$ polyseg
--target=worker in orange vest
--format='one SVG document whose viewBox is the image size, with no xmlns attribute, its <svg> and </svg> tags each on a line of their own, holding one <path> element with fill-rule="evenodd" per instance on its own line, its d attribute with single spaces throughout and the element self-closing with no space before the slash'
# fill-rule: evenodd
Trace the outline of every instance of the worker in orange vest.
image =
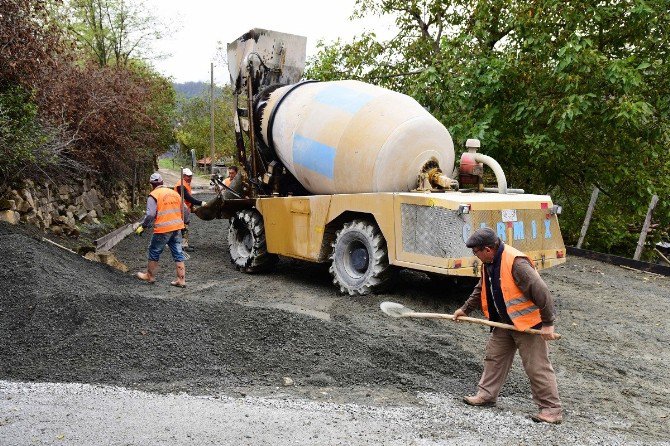
<svg viewBox="0 0 670 446">
<path fill-rule="evenodd" d="M 147 199 L 147 205 L 145 217 L 135 231 L 137 235 L 141 235 L 146 228 L 153 225 L 154 230 L 148 251 L 148 266 L 146 272 L 138 272 L 136 277 L 149 283 L 155 283 L 159 258 L 166 245 L 169 247 L 176 266 L 176 280 L 172 281 L 170 285 L 182 288 L 186 286 L 185 275 L 185 257 L 182 247 L 181 231 L 185 226 L 182 218 L 183 212 L 180 195 L 170 188 L 163 186 L 163 179 L 159 173 L 155 172 L 149 177 L 152 190 Z"/>
<path fill-rule="evenodd" d="M 175 185 L 174 190 L 181 196 L 183 187 L 184 191 L 183 192 L 184 201 L 187 210 L 184 219 L 185 226 L 182 232 L 182 246 L 185 251 L 190 252 L 194 250 L 189 244 L 189 232 L 188 228 L 190 223 L 190 216 L 194 206 L 205 206 L 207 201 L 202 201 L 197 199 L 192 196 L 191 184 L 193 176 L 193 173 L 189 168 L 184 168 L 181 180 Z"/>
<path fill-rule="evenodd" d="M 238 167 L 236 166 L 229 166 L 228 169 L 228 176 L 224 181 L 224 185 L 228 187 L 230 187 L 231 184 L 238 172 Z"/>
<path fill-rule="evenodd" d="M 493 328 L 487 344 L 483 371 L 476 395 L 462 398 L 466 404 L 474 406 L 494 406 L 500 390 L 507 377 L 517 350 L 520 354 L 525 371 L 530 381 L 533 399 L 539 408 L 539 413 L 530 417 L 535 421 L 559 424 L 562 420 L 562 412 L 555 374 L 549 359 L 547 341 L 556 339 L 554 332 L 555 311 L 554 302 L 548 288 L 535 269 L 533 261 L 520 251 L 503 243 L 491 228 L 479 228 L 467 239 L 466 245 L 482 263 L 480 281 L 464 305 L 454 312 L 454 321 L 476 309 L 480 309 L 489 320 L 513 325 L 520 330 L 531 328 L 540 330 L 542 334 L 538 335 L 498 328 Z"/>
</svg>

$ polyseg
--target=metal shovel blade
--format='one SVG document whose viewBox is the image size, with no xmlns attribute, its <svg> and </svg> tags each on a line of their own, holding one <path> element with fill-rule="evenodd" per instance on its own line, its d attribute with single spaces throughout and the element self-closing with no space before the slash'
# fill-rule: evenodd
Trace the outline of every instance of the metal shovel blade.
<svg viewBox="0 0 670 446">
<path fill-rule="evenodd" d="M 380 303 L 380 310 L 389 316 L 397 318 L 401 317 L 405 317 L 409 314 L 414 313 L 413 310 L 398 303 L 387 301 Z"/>
</svg>

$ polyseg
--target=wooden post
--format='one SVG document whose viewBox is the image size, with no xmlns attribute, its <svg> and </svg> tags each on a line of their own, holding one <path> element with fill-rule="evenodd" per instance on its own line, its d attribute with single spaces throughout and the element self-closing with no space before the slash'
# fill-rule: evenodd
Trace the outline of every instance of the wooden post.
<svg viewBox="0 0 670 446">
<path fill-rule="evenodd" d="M 641 256 L 644 246 L 646 239 L 647 234 L 651 223 L 651 219 L 653 211 L 658 201 L 658 196 L 653 194 L 644 223 L 642 228 L 637 246 L 633 259 L 635 260 L 639 260 Z"/>
<path fill-rule="evenodd" d="M 137 161 L 135 161 L 133 167 L 133 181 L 131 189 L 131 207 L 133 208 L 137 205 L 136 203 L 136 199 L 137 177 Z"/>
<path fill-rule="evenodd" d="M 184 168 L 182 165 L 180 172 L 180 179 L 179 177 L 180 185 L 180 195 L 181 209 L 180 207 L 182 217 L 182 221 L 186 222 L 185 221 L 185 214 L 186 212 L 184 208 L 184 192 L 185 190 L 183 177 L 184 175 Z"/>
<path fill-rule="evenodd" d="M 589 205 L 587 211 L 580 234 L 580 237 L 576 246 L 577 248 L 581 248 L 582 245 L 591 220 L 592 214 L 594 210 L 599 193 L 599 189 L 594 186 L 591 197 Z"/>
<path fill-rule="evenodd" d="M 211 73 L 210 94 L 210 174 L 214 174 L 214 159 L 215 155 L 214 134 L 214 84 L 213 65 L 212 61 L 210 68 Z"/>
</svg>

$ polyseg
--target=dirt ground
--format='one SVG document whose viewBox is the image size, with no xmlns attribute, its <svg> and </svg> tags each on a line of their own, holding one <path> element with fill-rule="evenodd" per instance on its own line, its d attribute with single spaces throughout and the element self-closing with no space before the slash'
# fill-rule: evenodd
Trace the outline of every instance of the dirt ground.
<svg viewBox="0 0 670 446">
<path fill-rule="evenodd" d="M 113 385 L 165 396 L 185 391 L 188 395 L 278 399 L 424 411 L 439 403 L 453 408 L 465 422 L 480 410 L 459 405 L 460 396 L 473 393 L 480 374 L 487 329 L 479 326 L 425 320 L 391 319 L 379 311 L 379 303 L 388 300 L 402 303 L 418 311 L 453 312 L 469 295 L 469 287 L 439 286 L 420 273 L 399 270 L 397 284 L 389 293 L 356 298 L 337 294 L 326 266 L 282 258 L 274 273 L 248 276 L 233 269 L 227 253 L 227 221 L 196 222 L 191 227 L 191 243 L 196 249 L 187 262 L 187 289 L 169 287 L 174 273 L 169 253 L 163 253 L 158 283 L 150 286 L 132 277 L 44 243 L 13 227 L 0 225 L 0 246 L 7 264 L 0 272 L 3 288 L 0 309 L 0 379 L 15 382 L 79 383 Z M 531 444 L 547 438 L 550 444 L 590 443 L 594 435 L 607 443 L 666 443 L 670 437 L 670 279 L 585 259 L 570 258 L 566 264 L 541 273 L 555 296 L 558 315 L 557 330 L 564 338 L 551 343 L 551 354 L 565 411 L 565 424 L 540 431 L 543 436 L 518 438 L 508 444 Z M 521 417 L 534 412 L 528 382 L 517 359 L 496 409 L 487 409 L 500 418 Z M 113 251 L 133 272 L 144 268 L 149 237 L 127 237 Z M 437 421 L 431 424 L 433 444 L 450 444 L 449 437 Z M 282 387 L 284 376 L 293 379 L 294 385 Z M 0 422 L 0 437 L 7 423 Z M 323 436 L 320 444 L 331 444 Z"/>
</svg>

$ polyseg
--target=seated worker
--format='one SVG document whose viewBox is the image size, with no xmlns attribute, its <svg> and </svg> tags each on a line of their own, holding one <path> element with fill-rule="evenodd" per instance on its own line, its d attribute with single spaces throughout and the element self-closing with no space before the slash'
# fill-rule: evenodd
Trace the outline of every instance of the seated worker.
<svg viewBox="0 0 670 446">
<path fill-rule="evenodd" d="M 231 184 L 238 172 L 238 167 L 236 166 L 231 166 L 229 167 L 228 168 L 228 176 L 224 181 L 224 185 L 228 187 L 230 187 Z"/>
<path fill-rule="evenodd" d="M 177 193 L 181 195 L 183 186 L 184 191 L 183 192 L 184 202 L 186 209 L 186 214 L 184 217 L 184 222 L 185 226 L 182 232 L 182 246 L 184 251 L 191 252 L 194 250 L 189 244 L 189 234 L 188 229 L 190 221 L 190 215 L 193 210 L 193 206 L 205 206 L 207 201 L 202 201 L 197 199 L 192 196 L 191 184 L 193 176 L 193 172 L 186 167 L 183 171 L 182 180 L 173 188 Z"/>
</svg>

